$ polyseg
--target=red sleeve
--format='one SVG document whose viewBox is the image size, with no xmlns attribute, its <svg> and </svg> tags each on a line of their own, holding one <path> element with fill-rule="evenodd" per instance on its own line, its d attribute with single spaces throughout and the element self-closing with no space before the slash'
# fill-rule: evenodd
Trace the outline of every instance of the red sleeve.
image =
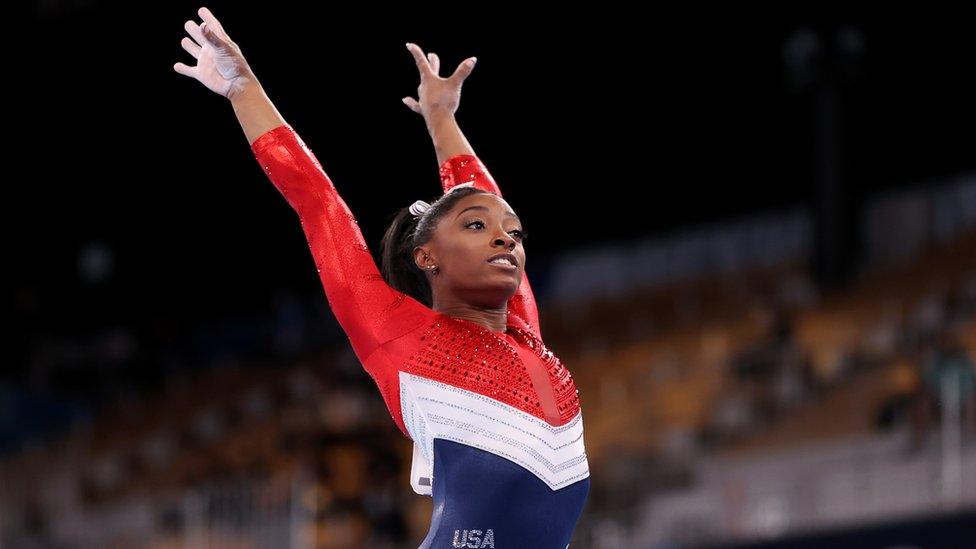
<svg viewBox="0 0 976 549">
<path fill-rule="evenodd" d="M 429 311 L 423 304 L 389 286 L 384 280 L 371 255 L 355 218 L 316 158 L 290 125 L 286 124 L 264 133 L 252 145 L 252 150 L 258 162 L 271 181 L 298 215 L 330 306 L 339 323 L 347 335 L 357 356 L 363 363 L 381 345 L 415 328 Z"/>
<path fill-rule="evenodd" d="M 499 187 L 480 159 L 473 155 L 462 154 L 451 157 L 440 166 L 440 176 L 443 189 L 445 193 L 455 186 L 474 181 L 474 187 L 492 192 L 501 198 L 502 194 Z M 526 272 L 523 270 L 523 277 L 518 290 L 510 299 L 508 303 L 508 311 L 518 316 L 528 324 L 536 337 L 541 340 L 541 335 L 539 327 L 537 306 Z"/>
</svg>

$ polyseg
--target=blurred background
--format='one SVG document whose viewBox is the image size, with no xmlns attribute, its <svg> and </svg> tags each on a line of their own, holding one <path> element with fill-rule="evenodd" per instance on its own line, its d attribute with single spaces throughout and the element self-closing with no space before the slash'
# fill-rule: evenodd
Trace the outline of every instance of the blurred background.
<svg viewBox="0 0 976 549">
<path fill-rule="evenodd" d="M 209 3 L 281 112 L 315 152 L 356 216 L 373 253 L 394 210 L 440 193 L 436 161 L 422 119 L 400 103 L 420 82 L 405 41 L 440 54 L 446 73 L 471 54 L 480 60 L 466 86 L 457 119 L 528 229 L 526 268 L 537 295 L 545 341 L 570 369 L 580 390 L 592 487 L 571 547 L 976 547 L 976 83 L 971 19 L 947 10 L 811 13 L 751 10 L 639 13 L 609 6 L 531 11 L 492 3 L 450 7 L 283 3 Z M 192 61 L 179 43 L 201 3 L 125 4 L 94 0 L 35 1 L 29 31 L 7 60 L 8 117 L 25 132 L 8 155 L 5 282 L 9 343 L 0 371 L 0 547 L 416 547 L 428 531 L 432 502 L 409 488 L 411 444 L 397 429 L 328 307 L 297 218 L 257 165 L 227 101 L 171 68 Z"/>
</svg>

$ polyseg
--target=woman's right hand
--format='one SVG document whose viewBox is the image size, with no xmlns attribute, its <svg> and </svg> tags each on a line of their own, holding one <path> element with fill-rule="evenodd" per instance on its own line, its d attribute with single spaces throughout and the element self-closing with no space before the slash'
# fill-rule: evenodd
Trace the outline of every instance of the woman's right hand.
<svg viewBox="0 0 976 549">
<path fill-rule="evenodd" d="M 197 12 L 204 22 L 200 25 L 190 19 L 183 25 L 190 37 L 184 37 L 181 42 L 182 47 L 195 58 L 197 63 L 192 67 L 180 62 L 173 65 L 175 72 L 194 78 L 211 90 L 230 99 L 251 85 L 258 84 L 254 75 L 236 43 L 231 40 L 219 22 L 207 7 L 201 7 Z"/>
</svg>

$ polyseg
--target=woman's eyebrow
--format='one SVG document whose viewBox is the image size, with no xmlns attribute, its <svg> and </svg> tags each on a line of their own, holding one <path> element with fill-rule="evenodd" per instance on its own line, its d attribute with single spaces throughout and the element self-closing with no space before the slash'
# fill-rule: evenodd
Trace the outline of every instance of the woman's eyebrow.
<svg viewBox="0 0 976 549">
<path fill-rule="evenodd" d="M 469 210 L 476 209 L 484 210 L 486 211 L 490 211 L 489 207 L 481 206 L 471 206 L 466 208 L 457 214 L 456 218 L 462 216 L 460 215 Z M 520 221 L 517 215 L 511 212 L 505 212 L 506 216 L 513 217 Z"/>
</svg>

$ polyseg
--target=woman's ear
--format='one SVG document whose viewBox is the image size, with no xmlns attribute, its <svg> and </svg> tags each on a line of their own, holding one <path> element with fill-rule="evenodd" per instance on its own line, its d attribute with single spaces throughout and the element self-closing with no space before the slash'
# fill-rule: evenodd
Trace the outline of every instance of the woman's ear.
<svg viewBox="0 0 976 549">
<path fill-rule="evenodd" d="M 437 264 L 427 248 L 422 246 L 418 246 L 414 248 L 413 253 L 414 261 L 418 268 L 425 271 L 432 269 Z"/>
</svg>

